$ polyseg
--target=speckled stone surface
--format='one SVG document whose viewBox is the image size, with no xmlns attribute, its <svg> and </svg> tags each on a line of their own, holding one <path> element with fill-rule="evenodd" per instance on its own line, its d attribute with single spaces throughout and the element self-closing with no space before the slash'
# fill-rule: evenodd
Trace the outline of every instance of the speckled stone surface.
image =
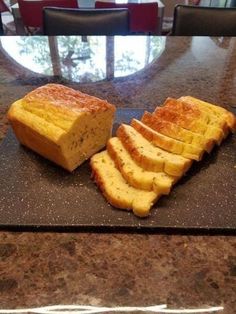
<svg viewBox="0 0 236 314">
<path fill-rule="evenodd" d="M 73 304 L 145 306 L 149 305 L 167 303 L 170 308 L 199 307 L 222 305 L 225 309 L 219 313 L 232 314 L 236 313 L 236 240 L 235 236 L 216 235 L 212 236 L 204 235 L 153 234 L 123 233 L 84 233 L 14 232 L 0 231 L 0 308 L 13 308 L 60 304 Z M 236 39 L 198 38 L 177 38 L 171 37 L 166 40 L 165 50 L 159 58 L 155 59 L 142 70 L 126 77 L 100 81 L 93 83 L 75 83 L 62 79 L 36 74 L 20 66 L 0 47 L 0 138 L 3 138 L 7 129 L 6 110 L 12 102 L 34 88 L 47 82 L 60 81 L 88 93 L 108 99 L 119 107 L 144 108 L 151 110 L 168 96 L 179 97 L 187 93 L 214 102 L 233 110 L 236 105 Z"/>
</svg>

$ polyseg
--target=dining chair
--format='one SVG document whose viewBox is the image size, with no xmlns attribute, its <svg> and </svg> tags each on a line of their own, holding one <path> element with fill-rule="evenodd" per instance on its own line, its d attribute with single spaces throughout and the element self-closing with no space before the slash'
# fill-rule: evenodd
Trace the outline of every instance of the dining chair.
<svg viewBox="0 0 236 314">
<path fill-rule="evenodd" d="M 54 8 L 46 7 L 43 11 L 43 31 L 45 35 L 125 35 L 129 34 L 129 14 L 128 9 L 76 9 Z"/>
<path fill-rule="evenodd" d="M 1 11 L 0 14 L 0 36 L 4 34 L 3 27 L 3 25 L 1 15 Z"/>
<path fill-rule="evenodd" d="M 14 20 L 11 11 L 10 7 L 3 1 L 5 0 L 0 0 L 0 18 L 1 28 L 0 32 L 3 34 L 8 34 L 8 33 L 12 34 L 15 33 L 15 29 Z"/>
<path fill-rule="evenodd" d="M 46 7 L 50 6 L 57 7 L 78 8 L 78 5 L 77 0 L 24 0 L 18 0 L 19 8 L 22 19 L 24 26 L 28 32 L 29 34 L 33 34 L 35 30 L 40 29 L 42 28 L 43 24 L 43 8 Z"/>
<path fill-rule="evenodd" d="M 3 0 L 0 0 L 0 10 L 1 14 L 3 12 L 10 12 L 10 9 L 9 8 Z"/>
<path fill-rule="evenodd" d="M 2 18 L 2 14 L 3 12 L 7 12 L 8 10 L 8 8 L 3 0 L 0 0 L 0 35 L 3 35 L 4 34 L 3 25 Z"/>
<path fill-rule="evenodd" d="M 129 10 L 130 18 L 130 31 L 133 33 L 156 34 L 158 29 L 158 6 L 157 2 L 137 3 L 120 3 L 100 1 L 95 1 L 95 9 L 116 8 L 126 8 Z"/>
<path fill-rule="evenodd" d="M 197 6 L 181 5 L 176 5 L 174 12 L 174 18 L 172 31 L 171 35 L 180 36 L 236 36 L 236 8 L 230 8 L 208 7 Z"/>
</svg>

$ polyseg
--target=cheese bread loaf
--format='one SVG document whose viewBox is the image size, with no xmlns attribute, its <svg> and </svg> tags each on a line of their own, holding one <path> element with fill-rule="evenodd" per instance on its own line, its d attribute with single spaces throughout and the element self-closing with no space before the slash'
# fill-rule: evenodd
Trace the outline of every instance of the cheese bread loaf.
<svg viewBox="0 0 236 314">
<path fill-rule="evenodd" d="M 8 113 L 8 118 L 12 126 L 16 136 L 21 143 L 29 148 L 66 169 L 72 171 L 87 159 L 104 147 L 111 134 L 113 120 L 115 112 L 115 107 L 108 102 L 61 85 L 55 84 L 49 84 L 36 89 L 21 99 L 12 104 Z"/>
</svg>

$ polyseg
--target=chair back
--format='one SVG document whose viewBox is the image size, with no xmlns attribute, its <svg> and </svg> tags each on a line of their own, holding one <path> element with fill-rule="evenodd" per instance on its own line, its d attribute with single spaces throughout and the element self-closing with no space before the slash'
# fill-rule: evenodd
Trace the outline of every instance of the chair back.
<svg viewBox="0 0 236 314">
<path fill-rule="evenodd" d="M 25 0 L 18 0 L 20 13 L 21 15 L 24 26 L 28 27 L 41 28 L 43 24 L 43 8 L 49 6 L 57 7 L 78 8 L 78 5 L 77 0 Z"/>
<path fill-rule="evenodd" d="M 3 0 L 0 0 L 0 13 L 7 12 L 11 12 L 9 8 L 5 3 Z"/>
<path fill-rule="evenodd" d="M 1 15 L 1 11 L 0 13 L 0 36 L 4 34 L 2 20 Z"/>
<path fill-rule="evenodd" d="M 44 8 L 43 17 L 43 31 L 45 35 L 114 35 L 125 35 L 129 34 L 129 14 L 128 9 L 73 9 L 51 8 Z"/>
<path fill-rule="evenodd" d="M 157 2 L 143 3 L 120 3 L 110 2 L 96 1 L 95 4 L 95 8 L 126 8 L 129 10 L 130 18 L 130 31 L 134 33 L 146 33 L 153 34 L 157 33 L 158 25 L 158 6 Z"/>
<path fill-rule="evenodd" d="M 172 35 L 179 36 L 236 36 L 236 8 L 203 7 L 199 6 L 177 5 L 174 11 L 174 20 L 173 24 Z"/>
</svg>

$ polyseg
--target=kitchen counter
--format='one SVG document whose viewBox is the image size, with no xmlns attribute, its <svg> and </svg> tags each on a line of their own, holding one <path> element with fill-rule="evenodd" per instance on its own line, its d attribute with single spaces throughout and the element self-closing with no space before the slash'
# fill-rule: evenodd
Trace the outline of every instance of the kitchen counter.
<svg viewBox="0 0 236 314">
<path fill-rule="evenodd" d="M 99 306 L 143 306 L 167 304 L 169 309 L 194 308 L 204 308 L 223 305 L 224 309 L 218 313 L 231 314 L 236 313 L 236 239 L 234 235 L 216 234 L 186 234 L 153 232 L 149 234 L 140 232 L 91 232 L 82 231 L 76 232 L 14 232 L 3 229 L 0 233 L 0 309 L 10 309 L 61 304 L 79 304 Z M 151 111 L 169 96 L 176 98 L 186 94 L 198 97 L 223 106 L 235 113 L 236 99 L 236 38 L 223 38 L 139 37 L 127 38 L 85 38 L 76 40 L 72 38 L 22 37 L 0 37 L 0 139 L 4 138 L 8 127 L 6 112 L 12 102 L 38 86 L 50 82 L 59 82 L 96 96 L 104 98 L 122 108 L 144 108 Z"/>
</svg>

